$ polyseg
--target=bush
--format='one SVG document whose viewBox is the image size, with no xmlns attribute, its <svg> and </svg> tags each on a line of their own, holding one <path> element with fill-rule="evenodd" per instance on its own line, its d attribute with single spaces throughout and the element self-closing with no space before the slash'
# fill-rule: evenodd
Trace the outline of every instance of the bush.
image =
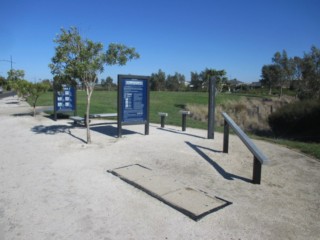
<svg viewBox="0 0 320 240">
<path fill-rule="evenodd" d="M 277 137 L 292 138 L 297 140 L 312 141 L 320 142 L 320 101 L 312 100 L 307 101 L 303 101 L 291 103 L 280 108 L 274 113 L 269 116 L 268 121 L 270 126 L 274 133 Z"/>
</svg>

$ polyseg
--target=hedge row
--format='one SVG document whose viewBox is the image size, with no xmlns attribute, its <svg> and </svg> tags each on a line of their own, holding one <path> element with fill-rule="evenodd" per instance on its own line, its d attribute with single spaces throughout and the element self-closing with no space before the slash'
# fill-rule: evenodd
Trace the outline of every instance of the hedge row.
<svg viewBox="0 0 320 240">
<path fill-rule="evenodd" d="M 308 101 L 301 101 L 289 104 L 279 109 L 275 112 L 269 116 L 268 122 L 276 137 L 286 138 L 290 138 L 298 140 L 309 141 L 313 141 L 320 142 L 320 100 L 310 100 Z"/>
</svg>

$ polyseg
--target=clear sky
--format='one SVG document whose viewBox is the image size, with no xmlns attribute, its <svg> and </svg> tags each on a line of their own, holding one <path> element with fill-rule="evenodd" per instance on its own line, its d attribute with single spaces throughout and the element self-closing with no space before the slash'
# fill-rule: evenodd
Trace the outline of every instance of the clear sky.
<svg viewBox="0 0 320 240">
<path fill-rule="evenodd" d="M 225 69 L 229 78 L 236 78 L 241 81 L 248 82 L 259 81 L 262 65 L 271 63 L 271 59 L 275 52 L 285 49 L 289 56 L 303 56 L 304 52 L 309 52 L 312 44 L 320 48 L 320 0 L 156 0 L 92 0 L 88 1 L 80 0 L 1 0 L 0 9 L 0 60 L 9 60 L 12 55 L 14 69 L 24 69 L 26 74 L 25 78 L 30 81 L 38 81 L 42 79 L 53 79 L 48 65 L 53 57 L 55 44 L 53 40 L 63 27 L 67 29 L 71 26 L 78 27 L 82 36 L 104 44 L 105 48 L 112 42 L 125 44 L 130 47 L 135 47 L 142 57 L 138 60 L 128 62 L 126 66 L 106 66 L 105 70 L 100 79 L 110 75 L 116 82 L 117 74 L 128 74 L 149 75 L 161 69 L 167 74 L 183 73 L 189 81 L 191 71 L 200 72 L 206 68 Z M 10 62 L 0 61 L 0 75 L 5 76 L 10 68 Z"/>
</svg>

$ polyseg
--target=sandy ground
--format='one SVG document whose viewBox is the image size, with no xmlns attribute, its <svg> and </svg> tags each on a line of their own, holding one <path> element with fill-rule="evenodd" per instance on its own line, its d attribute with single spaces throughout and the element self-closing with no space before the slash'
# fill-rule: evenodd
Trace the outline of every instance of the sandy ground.
<svg viewBox="0 0 320 240">
<path fill-rule="evenodd" d="M 92 135 L 93 144 L 87 146 L 84 142 L 86 137 L 84 128 L 72 126 L 70 120 L 59 120 L 55 122 L 41 114 L 33 118 L 27 114 L 31 108 L 24 103 L 19 103 L 15 97 L 0 100 L 0 224 L 0 239 L 24 239 L 28 240 L 57 239 L 256 239 L 319 239 L 320 233 L 320 162 L 295 151 L 262 141 L 254 141 L 272 162 L 262 168 L 262 185 L 255 185 L 248 182 L 252 177 L 252 155 L 236 136 L 230 136 L 229 154 L 222 153 L 222 134 L 216 133 L 214 141 L 206 139 L 206 131 L 188 128 L 186 132 L 181 132 L 179 127 L 168 126 L 162 131 L 157 124 L 151 124 L 149 137 L 143 135 L 144 129 L 141 125 L 126 127 L 121 139 L 116 138 L 116 125 L 103 121 L 93 120 Z M 107 172 L 108 170 L 131 164 L 140 164 L 151 169 L 160 176 L 174 178 L 181 183 L 205 192 L 209 195 L 221 197 L 234 204 L 208 215 L 197 222 Z"/>
</svg>

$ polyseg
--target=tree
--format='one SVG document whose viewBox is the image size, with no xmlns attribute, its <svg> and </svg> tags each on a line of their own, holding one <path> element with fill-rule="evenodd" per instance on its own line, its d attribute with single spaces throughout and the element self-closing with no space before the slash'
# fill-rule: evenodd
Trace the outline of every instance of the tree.
<svg viewBox="0 0 320 240">
<path fill-rule="evenodd" d="M 38 99 L 41 95 L 45 93 L 49 90 L 51 86 L 49 82 L 47 81 L 43 81 L 39 83 L 29 83 L 27 86 L 27 91 L 28 97 L 26 98 L 31 101 L 33 108 L 33 116 L 37 115 L 36 114 L 36 106 Z"/>
<path fill-rule="evenodd" d="M 272 60 L 274 64 L 278 65 L 280 70 L 281 74 L 280 74 L 277 82 L 280 87 L 280 97 L 282 96 L 283 88 L 283 87 L 291 81 L 293 80 L 295 72 L 295 64 L 293 59 L 292 58 L 288 58 L 287 53 L 284 49 L 282 53 L 282 55 L 280 52 L 276 52 L 273 57 Z"/>
<path fill-rule="evenodd" d="M 166 78 L 166 74 L 160 69 L 159 68 L 158 73 L 155 73 L 151 74 L 150 81 L 150 89 L 154 91 L 161 91 L 165 90 Z"/>
<path fill-rule="evenodd" d="M 191 72 L 191 76 L 190 87 L 191 88 L 194 90 L 199 91 L 201 91 L 203 87 L 202 82 L 201 76 L 196 72 Z"/>
<path fill-rule="evenodd" d="M 89 116 L 91 98 L 98 75 L 103 72 L 105 64 L 110 65 L 125 65 L 128 60 L 139 58 L 139 54 L 135 52 L 135 48 L 128 48 L 126 45 L 110 43 L 106 52 L 104 52 L 102 43 L 98 42 L 94 42 L 88 39 L 83 39 L 76 27 L 71 27 L 70 30 L 61 29 L 61 34 L 58 35 L 54 41 L 58 45 L 55 49 L 55 54 L 50 65 L 52 74 L 60 76 L 66 76 L 71 79 L 75 79 L 85 86 L 87 98 L 86 109 L 86 116 Z M 86 118 L 87 134 L 87 143 L 90 144 L 91 140 L 90 127 L 89 118 Z"/>
<path fill-rule="evenodd" d="M 185 76 L 181 74 L 176 72 L 175 75 L 171 76 L 172 75 L 168 75 L 166 83 L 166 88 L 170 91 L 181 91 L 185 90 Z"/>
<path fill-rule="evenodd" d="M 209 79 L 213 77 L 215 77 L 216 81 L 216 90 L 219 92 L 221 92 L 224 84 L 226 83 L 227 79 L 225 70 L 221 70 L 211 69 L 206 68 L 205 70 L 200 73 L 200 74 L 202 81 L 202 87 L 207 91 L 208 89 Z"/>
<path fill-rule="evenodd" d="M 14 90 L 21 99 L 26 100 L 29 95 L 29 91 L 30 87 L 29 86 L 31 83 L 27 81 L 22 79 L 17 79 L 19 80 L 10 80 L 9 83 L 10 88 Z"/>
<path fill-rule="evenodd" d="M 8 74 L 7 80 L 22 80 L 24 78 L 25 74 L 24 70 L 18 70 L 13 69 L 9 70 L 7 74 Z"/>
<path fill-rule="evenodd" d="M 314 46 L 311 47 L 311 52 L 306 54 L 304 54 L 304 58 L 303 58 L 301 63 L 302 77 L 302 83 L 300 86 L 299 98 L 310 99 L 320 99 L 320 49 Z"/>
<path fill-rule="evenodd" d="M 262 69 L 262 78 L 261 83 L 266 86 L 268 86 L 270 96 L 272 93 L 272 88 L 275 87 L 278 82 L 279 78 L 281 78 L 281 69 L 279 65 L 275 64 L 271 64 L 269 65 L 264 65 Z"/>
<path fill-rule="evenodd" d="M 113 80 L 109 75 L 105 80 L 101 80 L 101 86 L 107 90 L 107 91 L 111 91 L 113 88 L 114 87 Z"/>
<path fill-rule="evenodd" d="M 0 76 L 0 86 L 5 86 L 6 84 L 6 78 L 2 76 Z"/>
<path fill-rule="evenodd" d="M 50 84 L 51 83 L 46 80 L 43 81 L 38 83 L 33 83 L 29 82 L 26 80 L 13 80 L 15 81 L 10 81 L 10 87 L 16 91 L 18 96 L 23 99 L 31 101 L 33 109 L 33 116 L 37 115 L 36 114 L 35 110 L 38 99 L 41 95 L 48 91 L 51 86 Z"/>
</svg>

